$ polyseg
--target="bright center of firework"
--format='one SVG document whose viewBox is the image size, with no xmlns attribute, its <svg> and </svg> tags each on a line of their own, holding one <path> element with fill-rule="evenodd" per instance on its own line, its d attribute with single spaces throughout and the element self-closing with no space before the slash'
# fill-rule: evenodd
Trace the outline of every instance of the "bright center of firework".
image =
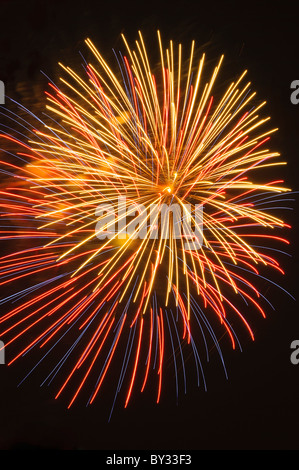
<svg viewBox="0 0 299 470">
<path fill-rule="evenodd" d="M 172 187 L 168 186 L 164 188 L 163 192 L 166 192 L 170 194 L 172 193 Z"/>
</svg>

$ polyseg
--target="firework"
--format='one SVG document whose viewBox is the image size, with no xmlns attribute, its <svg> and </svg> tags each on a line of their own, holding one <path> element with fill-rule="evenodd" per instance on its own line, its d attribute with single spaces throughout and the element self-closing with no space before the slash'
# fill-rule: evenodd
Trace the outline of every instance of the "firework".
<svg viewBox="0 0 299 470">
<path fill-rule="evenodd" d="M 7 245 L 19 243 L 1 258 L 1 286 L 3 290 L 22 283 L 22 288 L 6 294 L 1 302 L 11 304 L 11 309 L 0 318 L 1 336 L 5 343 L 10 364 L 31 352 L 39 358 L 28 376 L 42 363 L 50 367 L 41 382 L 56 385 L 56 399 L 66 393 L 70 407 L 79 395 L 87 394 L 87 402 L 92 403 L 106 383 L 115 387 L 115 399 L 122 392 L 125 407 L 136 390 L 143 392 L 150 382 L 156 386 L 156 401 L 160 400 L 166 364 L 172 356 L 174 384 L 178 397 L 180 383 L 186 389 L 185 357 L 192 355 L 199 385 L 206 386 L 202 358 L 208 359 L 211 349 L 217 353 L 226 373 L 219 337 L 223 338 L 235 348 L 240 345 L 233 324 L 248 332 L 248 337 L 254 339 L 247 312 L 265 315 L 264 298 L 254 282 L 265 268 L 284 272 L 267 247 L 275 241 L 288 243 L 274 231 L 287 226 L 274 212 L 283 193 L 288 191 L 281 179 L 259 182 L 273 166 L 283 165 L 277 152 L 267 149 L 271 135 L 276 129 L 268 128 L 269 119 L 258 116 L 265 103 L 258 103 L 243 72 L 220 96 L 217 89 L 223 56 L 212 70 L 205 63 L 205 55 L 197 59 L 194 41 L 187 56 L 171 41 L 165 50 L 158 32 L 159 65 L 152 67 L 141 32 L 134 51 L 123 36 L 125 53 L 115 53 L 116 67 L 114 72 L 90 40 L 85 41 L 96 63 L 84 63 L 84 77 L 62 63 L 63 74 L 60 87 L 51 82 L 47 93 L 47 118 L 43 120 L 31 115 L 34 124 L 29 130 L 27 122 L 11 113 L 7 116 L 22 129 L 13 135 L 3 131 L 2 140 L 18 151 L 7 152 L 1 164 L 6 180 L 1 191 L 3 225 L 1 236 Z M 165 234 L 160 208 L 172 205 L 180 211 L 179 221 L 185 229 L 181 236 L 175 236 L 175 225 L 170 217 Z M 201 207 L 201 219 L 197 218 L 194 207 Z"/>
</svg>

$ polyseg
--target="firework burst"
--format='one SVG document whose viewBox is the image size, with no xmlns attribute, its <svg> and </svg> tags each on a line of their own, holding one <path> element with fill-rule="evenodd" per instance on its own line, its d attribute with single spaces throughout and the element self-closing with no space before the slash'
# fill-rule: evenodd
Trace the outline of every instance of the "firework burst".
<svg viewBox="0 0 299 470">
<path fill-rule="evenodd" d="M 277 129 L 268 129 L 269 118 L 258 117 L 265 103 L 257 104 L 255 94 L 245 80 L 246 71 L 219 96 L 214 93 L 223 60 L 223 56 L 207 78 L 205 55 L 197 60 L 193 41 L 187 60 L 183 55 L 181 45 L 164 48 L 158 32 L 159 67 L 152 69 L 141 33 L 134 51 L 123 37 L 126 54 L 115 53 L 117 68 L 114 72 L 88 38 L 86 43 L 97 63 L 84 63 L 85 77 L 60 64 L 64 72 L 60 88 L 51 82 L 47 94 L 47 123 L 35 117 L 36 126 L 29 129 L 27 122 L 11 113 L 8 117 L 22 129 L 13 136 L 4 131 L 2 136 L 15 150 L 13 158 L 3 158 L 1 164 L 6 181 L 2 188 L 2 220 L 10 223 L 1 233 L 2 239 L 21 244 L 4 255 L 0 262 L 2 290 L 22 282 L 22 288 L 6 295 L 1 302 L 13 305 L 0 319 L 1 335 L 7 349 L 13 353 L 9 365 L 33 350 L 38 351 L 39 359 L 28 375 L 42 362 L 53 365 L 43 379 L 43 384 L 60 381 L 55 398 L 68 393 L 70 407 L 80 394 L 88 393 L 87 403 L 92 403 L 99 394 L 104 382 L 115 384 L 115 399 L 122 390 L 126 407 L 134 391 L 145 389 L 149 382 L 156 383 L 156 401 L 160 400 L 166 359 L 172 357 L 176 395 L 181 382 L 186 389 L 185 357 L 192 353 L 198 384 L 205 386 L 203 355 L 208 359 L 211 346 L 217 352 L 225 370 L 219 337 L 224 335 L 235 349 L 240 344 L 232 326 L 242 324 L 250 337 L 254 339 L 246 306 L 264 316 L 264 297 L 251 280 L 259 277 L 260 267 L 283 272 L 278 263 L 269 253 L 267 242 L 288 242 L 273 230 L 287 225 L 272 213 L 286 189 L 282 180 L 255 182 L 257 171 L 260 179 L 272 166 L 283 165 L 278 154 L 267 148 L 271 134 Z M 190 222 L 182 236 L 175 237 L 172 223 L 167 226 L 167 237 L 160 234 L 163 229 L 159 209 L 164 205 L 175 204 L 181 211 L 181 220 Z M 125 217 L 122 211 L 122 200 L 131 205 L 131 217 Z M 194 206 L 203 207 L 201 224 L 195 216 Z M 108 211 L 113 212 L 113 218 L 106 219 Z M 144 237 L 137 237 L 142 228 Z M 26 141 L 20 136 L 30 134 Z"/>
</svg>

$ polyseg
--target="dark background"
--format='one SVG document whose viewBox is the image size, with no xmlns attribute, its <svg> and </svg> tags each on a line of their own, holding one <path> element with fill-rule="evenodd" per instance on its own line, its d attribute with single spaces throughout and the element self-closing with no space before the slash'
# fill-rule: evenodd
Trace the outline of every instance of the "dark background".
<svg viewBox="0 0 299 470">
<path fill-rule="evenodd" d="M 187 396 L 181 396 L 177 407 L 171 387 L 162 394 L 161 403 L 157 406 L 150 396 L 136 396 L 127 409 L 117 408 L 110 423 L 107 422 L 106 400 L 86 408 L 81 403 L 66 411 L 64 401 L 56 401 L 48 389 L 39 387 L 38 383 L 29 383 L 17 388 L 17 384 L 22 375 L 22 366 L 10 367 L 0 366 L 0 448 L 5 449 L 182 449 L 299 449 L 298 423 L 299 419 L 299 367 L 290 363 L 291 341 L 299 338 L 299 323 L 297 303 L 279 290 L 271 289 L 269 296 L 276 309 L 265 319 L 254 324 L 256 339 L 254 343 L 245 340 L 242 353 L 227 350 L 225 356 L 229 377 L 227 382 L 222 373 L 210 367 L 207 371 L 208 393 L 188 382 Z M 298 38 L 299 8 L 295 2 L 268 2 L 162 1 L 158 2 L 104 1 L 85 0 L 77 3 L 69 1 L 1 1 L 0 3 L 1 15 L 0 40 L 0 79 L 5 82 L 7 94 L 28 106 L 35 112 L 40 109 L 46 80 L 41 70 L 52 78 L 57 78 L 58 60 L 70 66 L 82 63 L 78 51 L 87 52 L 83 40 L 89 36 L 101 52 L 108 57 L 112 48 L 121 45 L 120 32 L 124 33 L 132 42 L 140 29 L 148 43 L 156 44 L 156 30 L 160 29 L 165 41 L 173 39 L 189 46 L 193 38 L 212 60 L 224 52 L 226 73 L 234 77 L 246 68 L 258 96 L 268 101 L 267 110 L 273 122 L 280 130 L 274 141 L 277 149 L 289 163 L 283 171 L 288 187 L 298 190 L 297 175 L 299 156 L 299 106 L 292 105 L 290 99 L 290 83 L 299 79 Z M 287 273 L 279 283 L 297 297 L 298 258 L 296 253 L 297 229 L 296 209 L 286 214 L 293 228 L 288 236 L 291 241 L 289 252 L 292 256 L 279 259 Z"/>
</svg>

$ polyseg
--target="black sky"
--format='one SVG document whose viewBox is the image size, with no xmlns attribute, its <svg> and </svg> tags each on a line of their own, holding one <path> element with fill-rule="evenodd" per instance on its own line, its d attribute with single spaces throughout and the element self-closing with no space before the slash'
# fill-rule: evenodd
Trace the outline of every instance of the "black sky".
<svg viewBox="0 0 299 470">
<path fill-rule="evenodd" d="M 188 383 L 188 396 L 182 396 L 177 407 L 172 391 L 164 394 L 158 407 L 149 396 L 137 397 L 127 409 L 117 408 L 111 422 L 107 423 L 106 401 L 87 408 L 82 403 L 67 411 L 64 402 L 55 401 L 48 389 L 39 387 L 38 383 L 29 383 L 17 388 L 17 384 L 22 376 L 22 365 L 10 368 L 0 365 L 0 448 L 89 449 L 299 449 L 298 421 L 299 367 L 290 363 L 290 343 L 299 337 L 299 315 L 297 303 L 286 295 L 274 289 L 269 293 L 276 308 L 266 320 L 256 321 L 256 342 L 245 342 L 243 353 L 227 351 L 226 360 L 229 376 L 228 382 L 221 372 L 209 369 L 207 373 L 208 393 Z M 122 2 L 85 0 L 77 3 L 69 1 L 11 1 L 0 1 L 1 15 L 0 42 L 0 79 L 4 81 L 9 95 L 29 106 L 38 107 L 46 81 L 41 72 L 56 78 L 58 61 L 72 65 L 81 63 L 79 52 L 86 53 L 84 38 L 90 37 L 102 53 L 108 55 L 121 44 L 120 33 L 124 33 L 133 42 L 140 28 L 148 43 L 155 42 L 156 29 L 160 29 L 165 41 L 173 39 L 189 46 L 192 39 L 205 50 L 212 61 L 224 52 L 227 77 L 237 74 L 246 68 L 258 96 L 268 101 L 267 110 L 279 132 L 274 141 L 278 150 L 289 163 L 283 173 L 288 186 L 298 191 L 299 133 L 299 106 L 292 105 L 290 99 L 290 83 L 299 78 L 298 41 L 299 7 L 295 2 L 273 2 L 197 1 Z M 296 297 L 298 289 L 297 209 L 286 214 L 294 228 L 289 235 L 291 258 L 281 257 L 286 274 L 280 283 Z"/>
</svg>

